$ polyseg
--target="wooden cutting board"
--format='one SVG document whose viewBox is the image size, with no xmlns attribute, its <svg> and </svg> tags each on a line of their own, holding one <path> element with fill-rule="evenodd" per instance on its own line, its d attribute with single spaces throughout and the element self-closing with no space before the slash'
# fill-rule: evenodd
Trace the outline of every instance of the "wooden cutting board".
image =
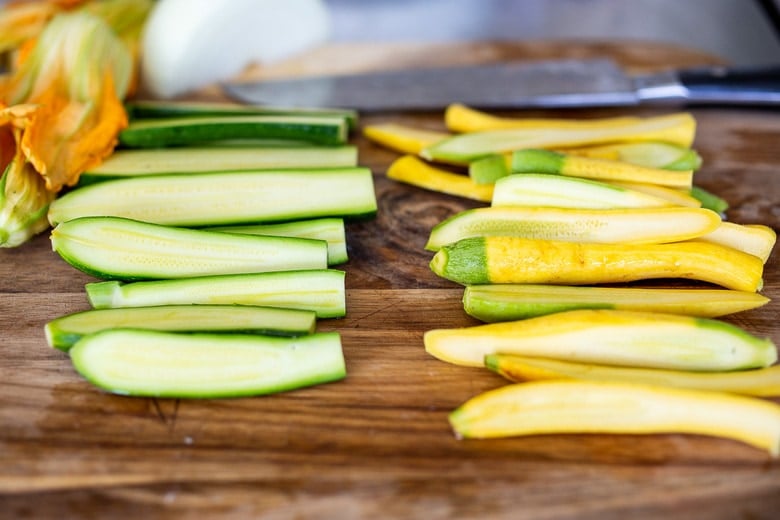
<svg viewBox="0 0 780 520">
<path fill-rule="evenodd" d="M 462 288 L 434 276 L 426 267 L 432 255 L 423 249 L 430 228 L 445 217 L 478 204 L 388 181 L 384 171 L 397 154 L 370 144 L 356 132 L 361 163 L 374 171 L 379 208 L 376 220 L 348 225 L 348 317 L 321 322 L 320 329 L 341 331 L 349 374 L 344 382 L 262 398 L 198 401 L 129 398 L 104 394 L 75 375 L 65 355 L 46 346 L 42 325 L 53 317 L 88 308 L 83 288 L 92 279 L 68 266 L 53 253 L 46 233 L 21 248 L 0 251 L 0 513 L 2 518 L 400 518 L 545 518 L 611 519 L 672 517 L 690 519 L 777 518 L 780 513 L 780 462 L 751 447 L 727 440 L 691 435 L 551 435 L 486 441 L 456 440 L 447 424 L 447 413 L 472 396 L 506 382 L 485 370 L 451 366 L 430 357 L 423 351 L 422 334 L 428 329 L 476 324 L 461 309 Z M 643 70 L 717 62 L 712 57 L 679 48 L 641 43 L 530 42 L 417 46 L 332 46 L 276 67 L 248 69 L 246 76 L 263 77 L 531 58 L 611 56 L 627 66 Z M 695 145 L 705 160 L 695 182 L 728 199 L 730 220 L 779 227 L 780 111 L 706 108 L 692 111 L 700 124 Z M 775 300 L 765 307 L 727 319 L 779 344 L 780 265 L 777 252 L 766 265 L 764 294 Z M 362 117 L 361 125 L 393 121 L 435 129 L 443 128 L 441 113 L 394 113 Z M 534 116 L 591 117 L 625 114 L 626 110 L 530 111 Z M 218 100 L 216 89 L 205 89 L 193 97 Z M 651 116 L 668 110 L 645 108 L 630 113 Z"/>
</svg>

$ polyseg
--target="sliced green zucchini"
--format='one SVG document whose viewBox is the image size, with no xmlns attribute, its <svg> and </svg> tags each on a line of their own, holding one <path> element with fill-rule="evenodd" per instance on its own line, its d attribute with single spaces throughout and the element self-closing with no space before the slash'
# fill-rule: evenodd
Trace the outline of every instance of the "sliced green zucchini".
<svg viewBox="0 0 780 520">
<path fill-rule="evenodd" d="M 190 146 L 205 142 L 238 139 L 265 139 L 302 141 L 315 144 L 328 145 L 345 144 L 348 133 L 348 124 L 344 118 L 334 117 L 310 117 L 290 115 L 191 117 L 137 120 L 130 123 L 119 135 L 119 146 L 134 148 L 160 148 L 174 146 Z"/>
<path fill-rule="evenodd" d="M 342 217 L 363 218 L 375 216 L 377 206 L 371 169 L 356 168 L 320 169 L 271 170 L 222 173 L 203 173 L 188 175 L 160 175 L 108 181 L 76 189 L 60 197 L 50 205 L 48 217 L 52 225 L 78 217 L 89 216 L 117 216 L 161 224 L 185 226 L 207 226 L 273 222 L 324 217 Z"/>
<path fill-rule="evenodd" d="M 463 305 L 466 312 L 477 319 L 489 323 L 524 319 L 576 309 L 613 309 L 678 314 L 710 318 L 726 315 L 759 307 L 769 302 L 769 298 L 753 292 L 718 289 L 611 287 L 596 287 L 525 284 L 484 284 L 465 287 L 463 298 Z"/>
<path fill-rule="evenodd" d="M 343 317 L 346 313 L 345 271 L 330 269 L 315 270 L 287 271 L 253 274 L 206 276 L 193 278 L 125 283 L 114 281 L 88 283 L 85 287 L 88 300 L 94 308 L 112 308 L 183 304 L 238 304 L 310 310 L 315 312 L 318 318 L 332 318 Z"/>
<path fill-rule="evenodd" d="M 526 174 L 512 174 L 497 180 L 493 191 L 492 206 L 529 206 L 590 209 L 651 208 L 674 206 L 669 200 L 657 196 L 599 181 L 553 174 Z"/>
<path fill-rule="evenodd" d="M 468 173 L 471 179 L 477 184 L 493 184 L 500 178 L 507 176 L 511 173 L 507 159 L 504 155 L 496 154 L 482 158 L 470 163 L 468 167 Z"/>
<path fill-rule="evenodd" d="M 168 118 L 179 117 L 199 117 L 255 115 L 292 115 L 310 117 L 338 117 L 346 119 L 351 129 L 356 126 L 358 117 L 357 111 L 349 109 L 325 108 L 285 107 L 246 105 L 232 103 L 210 102 L 140 100 L 127 103 L 126 108 L 130 117 L 136 119 Z"/>
<path fill-rule="evenodd" d="M 240 235 L 172 227 L 114 217 L 83 217 L 61 223 L 51 231 L 52 248 L 67 262 L 78 269 L 99 278 L 125 280 L 186 278 L 195 276 L 327 268 L 327 244 L 320 240 L 267 236 Z"/>
<path fill-rule="evenodd" d="M 313 311 L 242 305 L 165 305 L 148 307 L 96 309 L 73 313 L 52 320 L 46 324 L 44 328 L 47 341 L 50 346 L 65 351 L 69 350 L 83 336 L 107 329 L 120 328 L 137 328 L 175 332 L 222 332 L 245 333 L 286 336 L 296 336 L 314 333 L 316 323 L 316 315 Z"/>
<path fill-rule="evenodd" d="M 86 336 L 75 344 L 69 351 L 75 369 L 91 383 L 109 392 L 125 395 L 174 398 L 218 398 L 270 394 L 339 380 L 345 377 L 346 371 L 340 337 L 337 332 L 326 332 L 291 338 L 256 335 L 212 334 L 201 333 L 184 334 L 136 329 L 112 329 Z"/>
<path fill-rule="evenodd" d="M 690 189 L 690 195 L 701 202 L 701 206 L 716 212 L 716 213 L 723 214 L 728 210 L 729 204 L 726 200 L 713 193 L 698 186 L 693 185 Z"/>
<path fill-rule="evenodd" d="M 306 238 L 326 241 L 328 248 L 328 265 L 337 265 L 348 261 L 348 255 L 344 220 L 340 218 L 324 218 L 320 219 L 303 220 L 274 224 L 216 227 L 210 228 L 210 230 L 231 233 L 257 235 L 267 235 Z"/>
<path fill-rule="evenodd" d="M 83 173 L 77 185 L 82 186 L 106 180 L 140 176 L 178 173 L 221 172 L 252 170 L 295 168 L 332 168 L 353 167 L 357 165 L 357 150 L 355 146 L 346 145 L 333 147 L 315 146 L 293 147 L 256 147 L 236 148 L 196 147 L 157 149 L 118 150 L 97 167 Z"/>
</svg>

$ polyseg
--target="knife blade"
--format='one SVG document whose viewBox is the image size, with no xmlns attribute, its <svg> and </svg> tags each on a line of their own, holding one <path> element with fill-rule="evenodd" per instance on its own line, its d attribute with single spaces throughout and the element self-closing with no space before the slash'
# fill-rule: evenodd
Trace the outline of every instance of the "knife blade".
<svg viewBox="0 0 780 520">
<path fill-rule="evenodd" d="M 613 61 L 606 59 L 569 60 L 506 62 L 485 65 L 404 70 L 347 75 L 322 76 L 293 79 L 227 83 L 220 86 L 228 96 L 243 103 L 293 107 L 333 107 L 357 109 L 362 111 L 435 110 L 456 102 L 483 108 L 555 108 L 633 106 L 649 103 L 688 105 L 698 104 L 759 105 L 780 106 L 780 66 L 749 68 L 706 67 L 683 70 L 670 70 L 644 75 L 628 75 Z"/>
</svg>

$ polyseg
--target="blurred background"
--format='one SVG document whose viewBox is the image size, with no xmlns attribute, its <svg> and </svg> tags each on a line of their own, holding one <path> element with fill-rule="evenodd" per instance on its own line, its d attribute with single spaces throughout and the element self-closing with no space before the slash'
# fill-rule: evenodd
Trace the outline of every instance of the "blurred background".
<svg viewBox="0 0 780 520">
<path fill-rule="evenodd" d="M 778 24 L 780 0 L 325 0 L 331 11 L 332 41 L 346 42 L 365 41 L 434 41 L 555 39 L 628 39 L 666 42 L 708 52 L 735 64 L 752 65 L 780 62 L 780 30 Z"/>
</svg>

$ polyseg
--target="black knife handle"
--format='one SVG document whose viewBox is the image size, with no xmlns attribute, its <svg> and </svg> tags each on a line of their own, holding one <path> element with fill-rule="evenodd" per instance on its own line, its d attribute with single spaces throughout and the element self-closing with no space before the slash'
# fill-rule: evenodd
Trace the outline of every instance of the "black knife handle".
<svg viewBox="0 0 780 520">
<path fill-rule="evenodd" d="M 678 72 L 678 78 L 683 87 L 687 90 L 687 101 L 693 103 L 722 103 L 751 105 L 776 104 L 780 103 L 780 66 L 764 66 L 762 67 L 740 68 L 713 67 L 684 70 Z"/>
</svg>

